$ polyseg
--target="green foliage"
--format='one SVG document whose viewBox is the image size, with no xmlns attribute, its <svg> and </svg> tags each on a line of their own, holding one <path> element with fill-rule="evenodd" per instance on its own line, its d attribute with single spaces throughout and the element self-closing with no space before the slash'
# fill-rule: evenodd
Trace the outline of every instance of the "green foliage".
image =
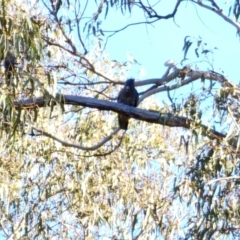
<svg viewBox="0 0 240 240">
<path fill-rule="evenodd" d="M 8 52 L 16 56 L 16 64 L 7 85 L 6 77 L 8 72 L 1 70 L 0 111 L 0 231 L 1 239 L 183 239 L 235 239 L 239 237 L 240 200 L 239 114 L 239 86 L 232 83 L 221 74 L 211 71 L 194 70 L 191 65 L 179 68 L 171 62 L 166 63 L 167 72 L 156 79 L 137 81 L 140 98 L 139 108 L 145 109 L 170 116 L 163 125 L 146 122 L 144 117 L 129 120 L 129 129 L 124 133 L 115 129 L 118 127 L 117 114 L 111 111 L 98 110 L 97 100 L 115 101 L 130 67 L 138 63 L 135 59 L 123 63 L 116 60 L 111 60 L 103 48 L 103 38 L 106 33 L 101 28 L 101 17 L 108 19 L 115 8 L 123 14 L 133 13 L 132 9 L 137 8 L 150 18 L 166 19 L 174 16 L 181 1 L 176 5 L 173 13 L 165 16 L 158 15 L 156 5 L 139 1 L 95 1 L 95 12 L 92 5 L 84 4 L 80 1 L 21 1 L 9 0 L 0 2 L 0 58 L 3 62 Z M 194 45 L 196 56 L 203 59 L 213 50 L 206 48 L 201 39 L 193 40 L 186 36 L 183 49 L 185 59 Z M 76 95 L 96 99 L 96 104 L 89 108 L 75 100 Z M 160 102 L 158 93 L 165 93 L 168 99 Z M 65 103 L 66 95 L 73 96 L 72 101 Z M 238 19 L 237 0 L 233 12 Z M 214 1 L 209 1 L 214 9 L 218 9 Z M 184 95 L 177 93 L 184 89 Z"/>
</svg>

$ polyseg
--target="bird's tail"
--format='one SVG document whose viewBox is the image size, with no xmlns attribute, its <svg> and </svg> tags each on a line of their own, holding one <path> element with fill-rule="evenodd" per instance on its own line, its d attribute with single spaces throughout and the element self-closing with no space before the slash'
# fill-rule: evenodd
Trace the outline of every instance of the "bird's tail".
<svg viewBox="0 0 240 240">
<path fill-rule="evenodd" d="M 118 119 L 120 128 L 124 130 L 127 130 L 128 126 L 129 117 L 123 114 L 118 114 Z"/>
</svg>

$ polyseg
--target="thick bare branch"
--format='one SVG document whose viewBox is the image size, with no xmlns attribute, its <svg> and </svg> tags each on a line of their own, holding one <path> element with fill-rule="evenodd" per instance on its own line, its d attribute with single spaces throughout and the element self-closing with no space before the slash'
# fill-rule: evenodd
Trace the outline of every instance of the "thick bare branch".
<svg viewBox="0 0 240 240">
<path fill-rule="evenodd" d="M 152 87 L 145 92 L 143 94 L 139 100 L 139 103 L 145 99 L 146 98 L 157 93 L 163 92 L 166 91 L 170 91 L 178 88 L 188 84 L 198 79 L 202 79 L 201 78 L 203 75 L 205 80 L 206 79 L 219 82 L 221 84 L 225 83 L 223 82 L 228 82 L 229 86 L 233 86 L 224 76 L 215 72 L 211 71 L 206 71 L 208 72 L 196 70 L 191 70 L 188 75 L 186 79 L 182 80 L 180 80 L 180 78 L 178 82 L 171 85 L 164 85 L 176 78 L 177 78 L 180 71 L 180 69 L 175 68 L 175 69 L 172 73 L 167 76 L 165 76 L 161 79 L 151 79 L 143 81 L 137 82 L 135 84 L 136 86 L 140 86 L 152 83 L 152 84 L 156 84 L 156 85 Z"/>
<path fill-rule="evenodd" d="M 83 106 L 91 108 L 96 108 L 100 110 L 108 110 L 118 113 L 124 113 L 128 115 L 133 118 L 144 121 L 152 123 L 160 124 L 165 126 L 174 127 L 182 127 L 187 129 L 191 129 L 191 124 L 193 121 L 185 117 L 177 116 L 173 114 L 169 113 L 160 113 L 156 111 L 140 109 L 126 105 L 93 98 L 79 96 L 65 95 L 57 95 L 57 99 L 65 104 L 72 105 L 76 105 Z M 46 102 L 42 96 L 41 98 L 31 99 L 24 101 L 18 102 L 14 102 L 15 107 L 21 107 L 30 109 L 33 108 L 46 106 Z M 202 134 L 214 139 L 224 139 L 225 135 L 217 131 L 211 129 L 207 126 L 203 125 L 199 125 L 202 129 Z"/>
</svg>

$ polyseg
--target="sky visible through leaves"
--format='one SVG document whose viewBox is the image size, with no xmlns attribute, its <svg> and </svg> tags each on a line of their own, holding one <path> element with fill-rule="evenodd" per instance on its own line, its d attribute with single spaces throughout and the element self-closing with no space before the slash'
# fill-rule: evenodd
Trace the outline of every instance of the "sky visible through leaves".
<svg viewBox="0 0 240 240">
<path fill-rule="evenodd" d="M 159 78 L 165 73 L 166 69 L 164 63 L 172 58 L 179 69 L 190 63 L 193 69 L 209 70 L 213 70 L 222 74 L 227 77 L 230 81 L 236 84 L 239 82 L 240 70 L 238 58 L 240 54 L 240 40 L 236 33 L 235 28 L 213 13 L 201 8 L 197 8 L 190 2 L 186 1 L 186 4 L 181 4 L 175 18 L 166 20 L 163 19 L 151 25 L 139 25 L 131 26 L 119 32 L 108 39 L 105 49 L 110 59 L 123 62 L 136 60 L 138 62 L 130 67 L 127 73 L 127 77 L 135 77 L 137 81 L 154 78 Z M 139 10 L 133 7 L 131 15 L 129 12 L 124 17 L 119 10 L 113 10 L 109 11 L 106 19 L 102 23 L 101 28 L 105 31 L 111 31 L 121 29 L 130 24 L 146 20 Z M 175 1 L 162 1 L 157 5 L 156 9 L 159 14 L 166 15 L 172 12 Z M 187 35 L 193 43 L 188 52 L 187 60 L 181 63 L 184 57 L 183 47 L 184 43 L 184 39 Z M 197 58 L 194 50 L 197 46 L 197 41 L 201 39 L 205 50 L 212 51 L 206 55 L 201 54 L 203 48 L 199 47 L 199 58 Z M 174 91 L 170 94 L 180 100 L 185 97 L 186 88 L 177 89 L 176 96 Z M 161 102 L 169 102 L 166 93 L 162 93 L 156 97 Z M 191 91 L 201 88 L 200 80 L 194 83 L 194 90 L 190 85 Z M 228 14 L 230 5 L 225 4 L 224 14 Z M 209 118 L 203 116 L 204 123 L 207 124 Z"/>
<path fill-rule="evenodd" d="M 122 62 L 128 62 L 128 67 L 127 78 L 134 78 L 138 81 L 154 78 L 160 79 L 166 70 L 165 62 L 170 59 L 173 59 L 179 69 L 184 67 L 185 65 L 190 64 L 192 69 L 213 70 L 227 76 L 228 80 L 236 84 L 239 82 L 240 69 L 238 59 L 240 51 L 240 41 L 233 27 L 217 16 L 205 9 L 196 8 L 188 1 L 181 5 L 176 15 L 173 19 L 163 20 L 154 23 L 154 26 L 141 24 L 129 27 L 121 31 L 109 38 L 104 49 L 104 54 L 108 54 L 110 59 Z M 85 35 L 88 40 L 88 45 L 86 49 L 93 50 L 99 40 L 104 47 L 106 38 L 111 34 L 110 30 L 115 31 L 133 23 L 138 23 L 146 20 L 136 8 L 133 8 L 131 13 L 126 12 L 124 16 L 119 9 L 115 10 L 111 8 L 105 20 L 103 13 L 99 17 L 102 22 L 101 28 L 106 36 L 97 35 L 95 38 L 90 32 L 90 37 L 85 30 Z M 146 170 L 146 175 L 149 176 L 156 173 L 156 177 L 164 177 L 157 173 L 161 171 L 159 163 L 166 168 L 163 172 L 166 172 L 166 179 L 168 171 L 166 169 L 171 169 L 172 173 L 178 172 L 181 161 L 178 151 L 176 151 L 176 158 L 179 162 L 169 162 L 164 157 L 155 163 L 155 154 L 151 155 L 147 168 L 142 170 L 140 166 L 136 171 L 136 175 L 140 175 L 141 171 Z M 191 92 L 201 90 L 201 83 L 199 79 L 197 81 L 188 85 L 171 92 L 171 96 L 180 102 Z M 174 5 L 176 1 L 166 0 L 156 6 L 156 11 L 160 14 L 165 15 L 171 13 Z M 184 54 L 182 50 L 186 35 L 193 42 L 192 46 L 187 55 L 188 59 L 181 64 Z M 201 47 L 199 50 L 200 57 L 198 59 L 194 51 L 200 38 L 201 38 L 205 49 L 211 51 L 206 55 L 201 54 Z M 166 93 L 161 93 L 154 96 L 159 105 L 169 101 Z M 91 1 L 91 6 L 85 16 L 91 16 L 97 9 L 96 1 Z M 137 128 L 135 134 L 131 134 L 131 128 L 125 136 L 130 138 L 136 138 L 136 142 L 141 141 L 137 137 Z M 209 116 L 202 116 L 204 125 L 208 120 Z M 152 106 L 140 105 L 139 108 L 150 108 Z M 153 132 L 156 137 L 164 132 Z M 179 78 L 171 81 L 182 83 Z M 78 64 L 70 67 L 78 69 Z M 168 154 L 172 157 L 174 150 Z M 226 5 L 226 13 L 230 6 Z M 207 110 L 203 110 L 205 114 L 209 114 Z M 149 141 L 152 139 L 143 139 L 142 141 Z M 142 153 L 145 151 L 135 149 Z M 175 137 L 178 139 L 181 133 L 178 132 L 179 136 Z M 115 79 L 124 81 L 127 79 Z M 162 181 L 156 178 L 156 182 Z M 182 225 L 187 224 L 183 220 Z M 158 146 L 163 143 L 157 142 Z M 137 146 L 134 144 L 132 150 Z M 62 216 L 68 218 L 67 214 Z M 142 87 L 138 87 L 139 92 Z M 184 209 L 179 209 L 179 211 L 184 211 Z M 175 210 L 174 214 L 179 214 Z M 209 112 L 213 110 L 210 107 Z M 132 67 L 129 62 L 133 63 Z"/>
<path fill-rule="evenodd" d="M 203 43 L 207 43 L 206 47 L 210 50 L 214 50 L 214 55 L 209 55 L 209 61 L 213 66 L 215 71 L 222 72 L 236 83 L 239 81 L 240 70 L 237 58 L 240 53 L 240 39 L 236 36 L 236 31 L 233 27 L 218 16 L 213 14 L 205 9 L 197 8 L 189 2 L 185 4 L 181 4 L 179 10 L 174 19 L 166 20 L 162 20 L 154 24 L 154 26 L 148 25 L 138 25 L 129 27 L 110 38 L 106 46 L 106 50 L 111 59 L 115 59 L 118 61 L 126 61 L 132 58 L 136 59 L 140 65 L 137 65 L 128 72 L 128 77 L 136 77 L 140 80 L 159 77 L 166 69 L 163 64 L 168 60 L 172 59 L 181 67 L 180 63 L 183 58 L 183 53 L 182 49 L 185 37 L 189 36 L 197 41 L 201 36 Z M 144 22 L 144 18 L 138 10 L 133 8 L 132 14 L 122 15 L 120 11 L 109 11 L 107 20 L 103 21 L 102 29 L 107 31 L 120 29 L 130 23 L 139 22 L 141 18 Z M 158 6 L 157 10 L 160 14 L 165 15 L 172 12 L 175 1 L 163 1 Z M 195 45 L 194 43 L 188 57 L 190 59 L 182 64 L 185 65 L 193 61 L 200 68 L 201 55 L 198 59 L 194 52 Z M 211 70 L 211 66 L 205 62 L 204 66 Z M 230 6 L 226 4 L 226 9 L 225 13 L 227 13 Z"/>
</svg>

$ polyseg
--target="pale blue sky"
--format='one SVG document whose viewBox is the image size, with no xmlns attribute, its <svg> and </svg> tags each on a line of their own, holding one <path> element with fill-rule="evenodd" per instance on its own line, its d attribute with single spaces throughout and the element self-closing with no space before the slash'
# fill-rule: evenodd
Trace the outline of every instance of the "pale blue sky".
<svg viewBox="0 0 240 240">
<path fill-rule="evenodd" d="M 128 73 L 128 77 L 135 77 L 139 79 L 139 72 L 142 67 L 146 70 L 146 75 L 140 77 L 140 80 L 152 78 L 161 77 L 165 71 L 164 62 L 170 59 L 174 59 L 176 63 L 180 63 L 183 57 L 182 49 L 184 37 L 188 35 L 198 38 L 200 35 L 204 42 L 208 43 L 209 48 L 213 49 L 215 47 L 219 48 L 214 52 L 214 70 L 220 73 L 223 69 L 225 74 L 229 76 L 229 80 L 238 83 L 240 74 L 240 69 L 238 57 L 240 54 L 240 42 L 238 37 L 236 37 L 236 31 L 233 26 L 226 22 L 216 15 L 204 9 L 194 7 L 190 2 L 182 3 L 175 17 L 176 25 L 172 19 L 161 20 L 152 26 L 139 25 L 128 28 L 110 38 L 106 47 L 106 51 L 112 59 L 125 62 L 129 53 L 142 65 L 137 65 Z M 144 19 L 141 14 L 137 9 L 133 8 L 131 17 L 130 14 L 122 15 L 119 8 L 116 12 L 114 8 L 110 9 L 106 21 L 103 13 L 101 17 L 103 21 L 102 30 L 116 30 L 123 27 L 129 23 L 143 21 Z M 164 15 L 172 12 L 176 0 L 163 0 L 158 8 L 163 10 L 158 13 Z M 196 58 L 195 54 L 189 54 L 190 61 L 185 63 L 186 64 L 194 61 L 201 60 Z M 203 70 L 211 66 L 206 64 L 198 63 L 198 67 Z M 98 8 L 89 9 L 91 14 Z M 7 239 L 2 236 L 0 231 L 0 239 Z M 194 45 L 191 49 L 193 53 Z"/>
<path fill-rule="evenodd" d="M 214 55 L 210 54 L 208 59 L 213 65 L 213 70 L 210 64 L 200 61 L 206 59 L 201 55 L 198 59 L 194 52 L 196 45 L 193 43 L 188 55 L 189 61 L 185 61 L 184 65 L 193 63 L 192 68 L 198 67 L 201 70 L 205 70 L 210 69 L 223 74 L 231 81 L 236 84 L 240 81 L 240 68 L 238 58 L 240 54 L 240 39 L 236 34 L 236 29 L 217 15 L 210 11 L 196 6 L 189 1 L 181 4 L 174 19 L 160 20 L 152 25 L 139 25 L 130 27 L 116 34 L 108 40 L 105 51 L 109 54 L 110 59 L 124 62 L 128 60 L 129 53 L 142 65 L 136 65 L 128 72 L 127 76 L 136 78 L 138 80 L 143 80 L 153 78 L 161 78 L 166 70 L 164 63 L 170 59 L 174 59 L 179 68 L 184 67 L 179 64 L 183 58 L 183 53 L 182 49 L 185 36 L 190 36 L 197 39 L 201 37 L 204 43 L 207 43 L 206 49 L 214 50 Z M 141 12 L 136 8 L 132 8 L 132 14 L 127 13 L 123 16 L 120 9 L 110 8 L 106 19 L 104 20 L 105 8 L 100 19 L 102 22 L 101 28 L 108 31 L 120 29 L 131 23 L 141 22 L 145 20 Z M 170 93 L 172 97 L 177 98 L 179 103 L 192 92 L 198 89 L 201 91 L 201 83 L 199 79 L 192 85 L 186 86 Z M 213 116 L 213 102 L 213 98 L 201 106 L 201 110 L 205 113 L 202 118 L 203 124 L 215 124 L 214 121 L 220 121 Z M 172 12 L 176 1 L 162 0 L 156 9 L 159 14 L 165 15 Z M 163 101 L 169 103 L 166 93 L 161 93 L 156 96 L 160 103 Z M 228 10 L 230 6 L 225 4 L 220 6 L 225 14 L 228 15 Z M 145 69 L 146 75 L 139 75 L 141 69 Z M 205 86 L 209 86 L 208 81 Z M 96 5 L 93 9 L 97 9 Z"/>
<path fill-rule="evenodd" d="M 214 70 L 219 72 L 223 71 L 230 78 L 229 80 L 236 83 L 239 81 L 240 69 L 238 59 L 240 52 L 240 43 L 239 39 L 236 35 L 236 29 L 228 23 L 215 14 L 207 10 L 193 5 L 191 2 L 186 3 L 182 3 L 175 17 L 175 24 L 173 19 L 161 20 L 152 26 L 148 25 L 141 25 L 129 27 L 123 31 L 118 33 L 109 39 L 106 49 L 112 59 L 120 61 L 126 61 L 129 52 L 141 65 L 134 68 L 128 73 L 129 77 L 139 77 L 138 71 L 143 67 L 146 71 L 146 75 L 142 79 L 157 77 L 161 77 L 165 70 L 164 62 L 170 59 L 174 59 L 176 63 L 180 63 L 183 57 L 182 49 L 184 37 L 188 35 L 197 38 L 200 36 L 210 49 L 218 48 L 214 54 Z M 128 12 L 124 17 L 119 8 L 116 12 L 113 8 L 110 9 L 106 20 L 103 19 L 102 30 L 116 30 L 123 27 L 127 24 L 144 20 L 141 12 L 133 8 L 131 16 Z M 158 8 L 163 10 L 158 13 L 165 15 L 172 12 L 173 7 L 176 1 L 165 0 L 161 2 Z M 185 64 L 201 60 L 194 55 L 194 43 L 189 56 L 189 62 L 185 62 Z M 210 68 L 210 65 L 197 63 L 198 67 L 202 69 Z M 225 14 L 228 14 L 228 10 L 229 6 L 224 5 L 226 10 Z"/>
</svg>

